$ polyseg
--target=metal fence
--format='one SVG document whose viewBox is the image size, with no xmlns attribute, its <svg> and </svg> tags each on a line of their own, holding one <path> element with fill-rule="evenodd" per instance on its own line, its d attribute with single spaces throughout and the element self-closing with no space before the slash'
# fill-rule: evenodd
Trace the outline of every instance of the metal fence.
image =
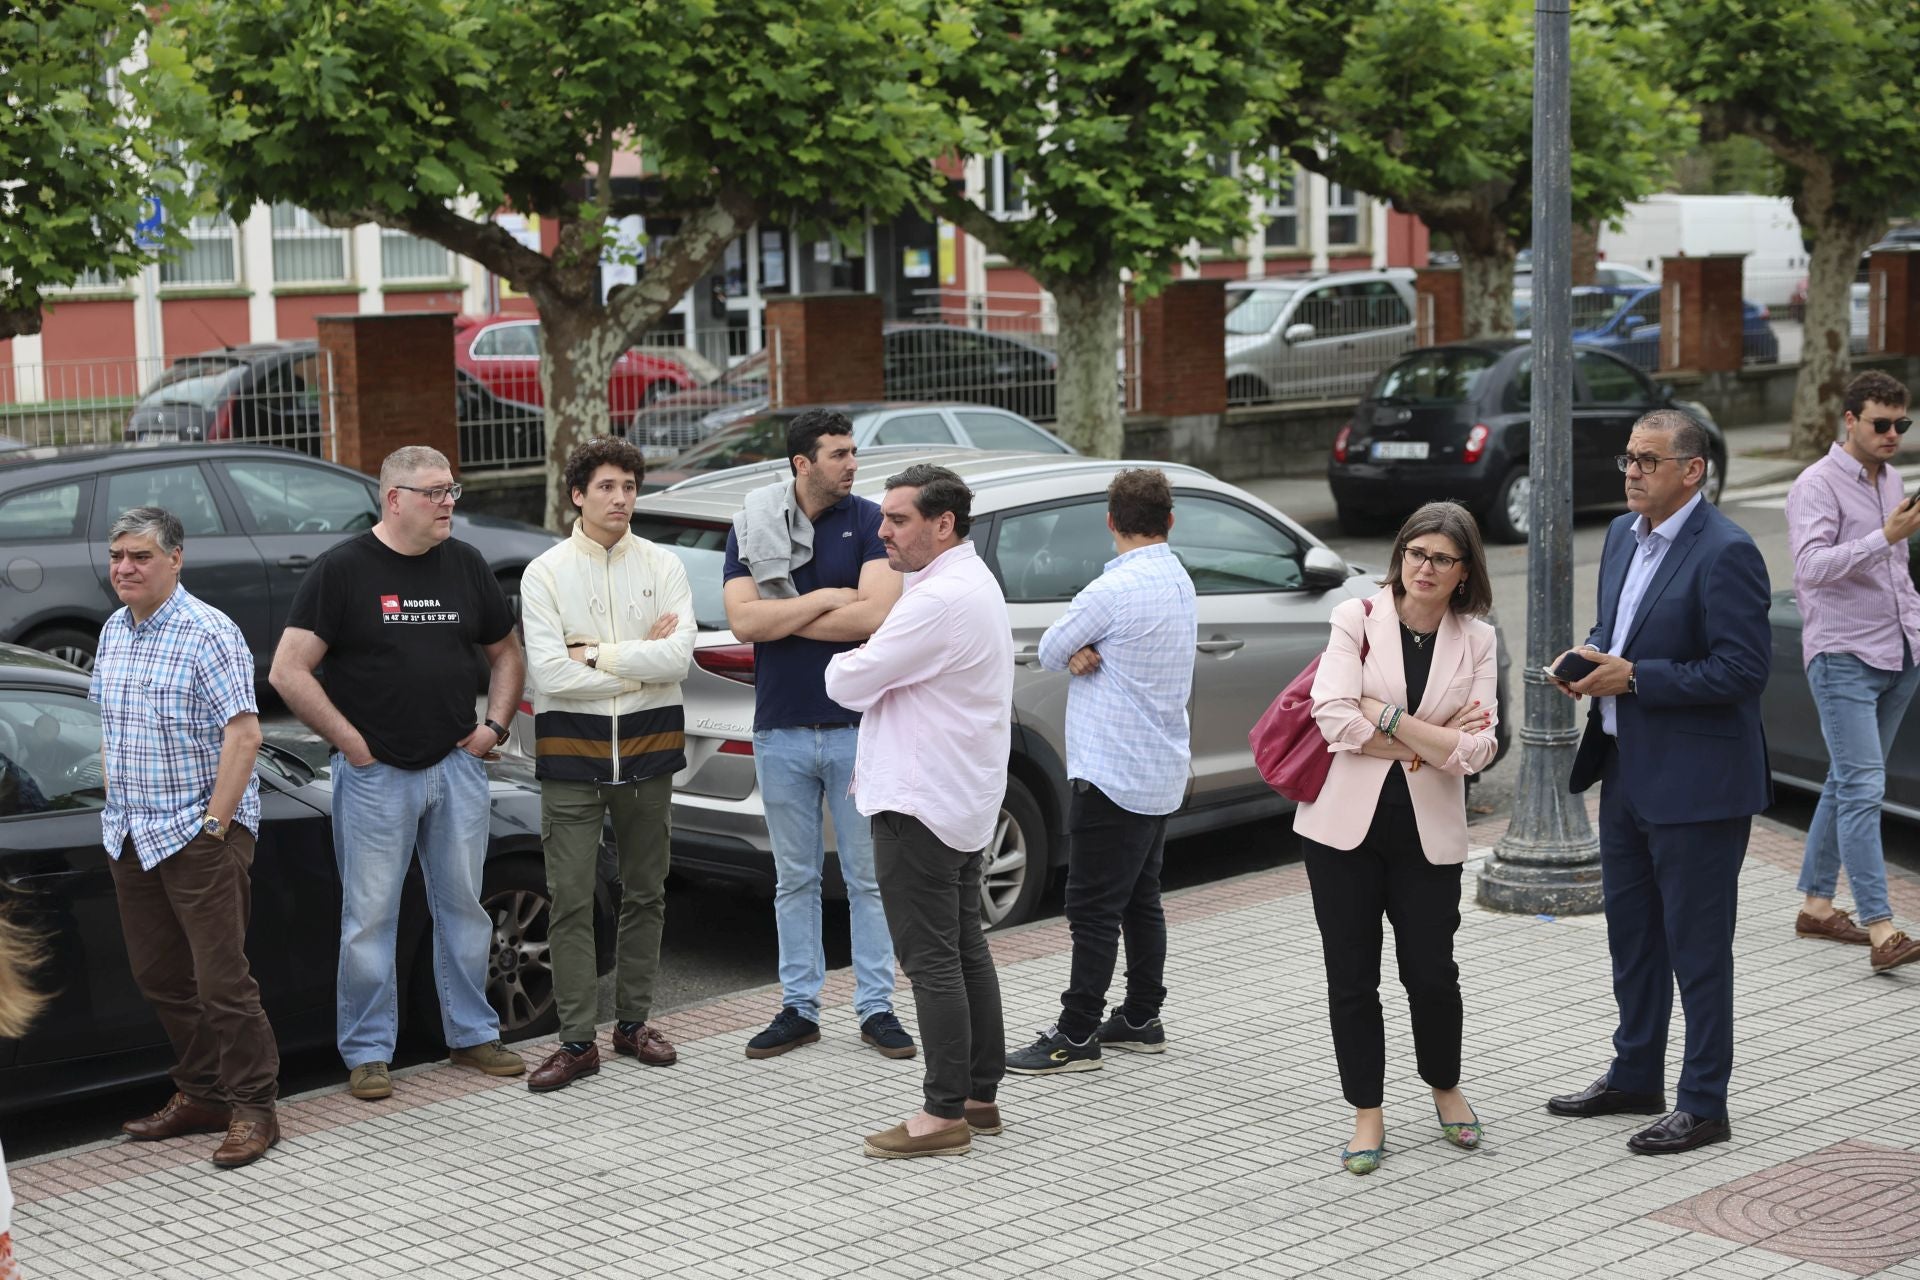
<svg viewBox="0 0 1920 1280">
<path fill-rule="evenodd" d="M 1364 394 L 1380 371 L 1416 344 L 1412 290 L 1400 282 L 1381 279 L 1328 284 L 1280 279 L 1272 284 L 1229 290 L 1224 334 L 1228 404 L 1242 406 L 1294 401 L 1352 399 Z"/>
</svg>

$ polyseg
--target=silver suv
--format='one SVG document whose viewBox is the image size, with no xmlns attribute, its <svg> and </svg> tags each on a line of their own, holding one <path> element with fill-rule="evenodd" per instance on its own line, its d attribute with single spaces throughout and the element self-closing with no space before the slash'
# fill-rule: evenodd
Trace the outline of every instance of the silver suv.
<svg viewBox="0 0 1920 1280">
<path fill-rule="evenodd" d="M 1365 392 L 1378 372 L 1415 345 L 1413 272 L 1406 267 L 1230 281 L 1226 286 L 1225 349 L 1229 404 L 1241 405 L 1283 400 L 1355 398 Z"/>
<path fill-rule="evenodd" d="M 1068 796 L 1064 720 L 1068 675 L 1040 670 L 1035 659 L 1039 637 L 1115 553 L 1105 522 L 1107 484 L 1117 470 L 1135 463 L 1030 454 L 904 446 L 863 450 L 856 493 L 878 500 L 887 476 L 919 461 L 952 467 L 976 492 L 971 538 L 1007 592 L 1018 666 L 1007 799 L 983 880 L 982 918 L 990 925 L 1017 923 L 1031 915 L 1053 869 L 1063 861 Z M 1199 623 L 1191 714 L 1193 763 L 1187 801 L 1169 824 L 1169 835 L 1188 836 L 1281 812 L 1289 805 L 1263 783 L 1252 762 L 1247 733 L 1272 698 L 1327 643 L 1330 610 L 1342 599 L 1372 594 L 1373 584 L 1289 518 L 1234 486 L 1187 466 L 1160 464 L 1173 484 L 1178 515 L 1170 543 L 1196 584 Z M 688 767 L 674 779 L 673 860 L 680 873 L 770 885 L 774 874 L 753 762 L 754 651 L 728 631 L 722 601 L 722 566 L 729 522 L 751 489 L 789 479 L 784 462 L 715 473 L 639 499 L 631 524 L 634 533 L 674 550 L 687 566 L 700 630 L 685 692 Z"/>
</svg>

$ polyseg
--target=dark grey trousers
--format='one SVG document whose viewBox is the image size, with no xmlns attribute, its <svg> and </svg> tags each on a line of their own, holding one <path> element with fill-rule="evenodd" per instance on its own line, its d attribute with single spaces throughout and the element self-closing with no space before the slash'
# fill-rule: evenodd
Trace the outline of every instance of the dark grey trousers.
<svg viewBox="0 0 1920 1280">
<path fill-rule="evenodd" d="M 994 1101 L 1004 1072 L 1006 1048 L 999 983 L 980 925 L 982 851 L 962 852 L 945 845 L 918 819 L 896 812 L 882 812 L 871 818 L 875 869 L 897 960 L 911 982 L 925 1067 L 925 1110 L 947 1120 L 963 1117 L 965 1100 Z"/>
</svg>

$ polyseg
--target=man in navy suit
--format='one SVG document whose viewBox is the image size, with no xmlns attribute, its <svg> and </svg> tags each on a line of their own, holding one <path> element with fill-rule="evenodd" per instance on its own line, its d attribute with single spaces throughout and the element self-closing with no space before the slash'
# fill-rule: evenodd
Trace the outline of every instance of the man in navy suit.
<svg viewBox="0 0 1920 1280">
<path fill-rule="evenodd" d="M 1771 785 L 1759 706 L 1770 671 L 1769 582 L 1761 555 L 1748 534 L 1702 498 L 1710 444 L 1701 426 L 1684 412 L 1662 408 L 1639 419 L 1620 458 L 1630 512 L 1611 524 L 1602 553 L 1596 625 L 1577 653 L 1599 666 L 1561 690 L 1594 700 L 1569 781 L 1576 794 L 1601 781 L 1600 838 L 1604 899 L 1619 1021 L 1610 1070 L 1583 1092 L 1551 1098 L 1547 1106 L 1556 1115 L 1647 1114 L 1662 1117 L 1628 1142 L 1645 1155 L 1684 1151 L 1730 1138 L 1726 1099 L 1733 1054 L 1733 939 L 1739 876 L 1753 815 L 1771 804 Z M 1664 1067 L 1674 982 L 1678 982 L 1686 1020 L 1685 1058 L 1673 1112 L 1665 1104 Z"/>
</svg>

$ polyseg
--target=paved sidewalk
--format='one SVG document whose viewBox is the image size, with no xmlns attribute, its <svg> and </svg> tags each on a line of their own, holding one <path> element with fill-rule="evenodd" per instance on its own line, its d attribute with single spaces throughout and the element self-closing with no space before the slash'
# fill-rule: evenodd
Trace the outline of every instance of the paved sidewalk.
<svg viewBox="0 0 1920 1280">
<path fill-rule="evenodd" d="M 27 1277 L 793 1277 L 1410 1276 L 1621 1277 L 1920 1276 L 1920 966 L 1874 977 L 1862 948 L 1793 938 L 1798 834 L 1759 823 L 1743 877 L 1732 1142 L 1683 1156 L 1637 1157 L 1623 1145 L 1637 1118 L 1555 1120 L 1540 1106 L 1548 1094 L 1585 1086 L 1606 1064 L 1613 1012 L 1602 923 L 1493 915 L 1468 905 L 1458 948 L 1468 1006 L 1467 1090 L 1489 1130 L 1485 1148 L 1464 1154 L 1443 1143 L 1413 1065 L 1403 997 L 1388 976 L 1388 1158 L 1379 1174 L 1355 1179 L 1336 1163 L 1348 1129 L 1329 1044 L 1318 938 L 1298 866 L 1241 878 L 1170 897 L 1169 1053 L 1111 1058 L 1102 1071 L 1050 1079 L 1010 1078 L 1000 1094 L 1008 1129 L 960 1160 L 880 1161 L 862 1157 L 859 1141 L 916 1106 L 920 1062 L 889 1062 L 859 1045 L 846 973 L 834 975 L 822 1044 L 765 1063 L 745 1060 L 741 1046 L 778 1004 L 772 988 L 659 1018 L 681 1049 L 680 1066 L 651 1070 L 614 1058 L 596 1076 L 550 1096 L 441 1065 L 401 1074 L 394 1100 L 366 1105 L 333 1090 L 285 1104 L 286 1141 L 256 1167 L 222 1174 L 205 1162 L 215 1139 L 96 1146 L 16 1166 L 16 1238 Z M 1057 920 L 994 938 L 1014 1044 L 1052 1017 L 1065 974 L 1066 926 Z M 1920 919 L 1920 878 L 1891 871 L 1899 918 Z"/>
</svg>

